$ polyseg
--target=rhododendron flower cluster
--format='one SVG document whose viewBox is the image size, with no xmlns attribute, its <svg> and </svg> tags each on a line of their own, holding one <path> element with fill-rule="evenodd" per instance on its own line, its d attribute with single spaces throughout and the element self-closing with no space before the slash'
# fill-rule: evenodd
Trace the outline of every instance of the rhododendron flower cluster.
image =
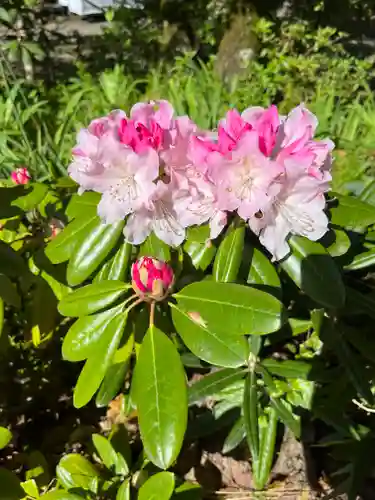
<svg viewBox="0 0 375 500">
<path fill-rule="evenodd" d="M 69 170 L 70 175 L 80 186 L 80 191 L 93 190 L 103 194 L 97 211 L 105 223 L 112 223 L 126 218 L 124 233 L 127 242 L 141 244 L 151 232 L 168 245 L 178 246 L 185 240 L 187 227 L 209 223 L 210 239 L 216 238 L 226 226 L 228 215 L 235 213 L 248 224 L 276 260 L 282 259 L 289 253 L 288 238 L 291 234 L 301 235 L 313 240 L 319 240 L 328 229 L 324 193 L 330 188 L 331 152 L 334 146 L 330 140 L 315 140 L 314 136 L 318 123 L 316 117 L 302 105 L 295 108 L 286 116 L 280 116 L 275 105 L 268 108 L 252 107 L 241 113 L 231 109 L 219 123 L 216 132 L 200 130 L 188 116 L 175 116 L 172 106 L 166 101 L 135 104 L 128 115 L 118 110 L 91 122 L 88 128 L 80 131 Z"/>
</svg>

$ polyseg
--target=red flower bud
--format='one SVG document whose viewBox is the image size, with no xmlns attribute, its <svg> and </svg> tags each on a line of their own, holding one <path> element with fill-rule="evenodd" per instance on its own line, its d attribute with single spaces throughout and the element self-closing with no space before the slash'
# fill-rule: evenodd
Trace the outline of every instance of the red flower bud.
<svg viewBox="0 0 375 500">
<path fill-rule="evenodd" d="M 152 300 L 159 301 L 164 299 L 170 291 L 174 282 L 174 276 L 172 268 L 164 262 L 152 257 L 147 257 L 145 256 L 138 259 L 132 266 L 131 272 L 133 289 L 137 294 L 139 296 L 145 300 Z"/>
<path fill-rule="evenodd" d="M 17 169 L 11 173 L 11 178 L 14 183 L 18 185 L 23 184 L 28 184 L 31 179 L 31 177 L 26 167 L 17 168 Z"/>
</svg>

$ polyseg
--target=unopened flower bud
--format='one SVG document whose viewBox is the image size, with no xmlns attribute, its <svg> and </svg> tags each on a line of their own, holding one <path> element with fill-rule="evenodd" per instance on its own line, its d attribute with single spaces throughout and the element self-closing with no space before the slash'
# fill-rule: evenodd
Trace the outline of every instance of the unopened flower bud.
<svg viewBox="0 0 375 500">
<path fill-rule="evenodd" d="M 164 299 L 170 291 L 174 282 L 174 276 L 172 268 L 166 263 L 155 258 L 145 256 L 138 259 L 132 266 L 131 272 L 132 278 L 132 286 L 137 295 L 145 300 L 152 300 L 159 301 Z"/>
<path fill-rule="evenodd" d="M 18 185 L 23 185 L 28 184 L 31 179 L 31 176 L 28 171 L 26 167 L 17 168 L 17 169 L 11 173 L 11 178 L 14 183 Z"/>
</svg>

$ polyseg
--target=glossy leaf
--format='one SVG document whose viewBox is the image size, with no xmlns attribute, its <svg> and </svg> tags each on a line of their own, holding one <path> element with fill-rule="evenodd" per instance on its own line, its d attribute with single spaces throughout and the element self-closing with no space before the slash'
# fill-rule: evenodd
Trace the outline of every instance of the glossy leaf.
<svg viewBox="0 0 375 500">
<path fill-rule="evenodd" d="M 243 415 L 246 433 L 246 436 L 253 463 L 253 467 L 257 466 L 259 455 L 259 439 L 258 416 L 258 404 L 257 381 L 257 377 L 255 371 L 251 371 L 245 379 L 245 385 L 243 397 Z"/>
<path fill-rule="evenodd" d="M 333 231 L 335 235 L 335 241 L 328 246 L 327 249 L 328 253 L 333 257 L 337 257 L 346 254 L 349 249 L 351 245 L 351 242 L 349 237 L 345 231 L 338 229 L 334 229 Z"/>
<path fill-rule="evenodd" d="M 72 362 L 85 360 L 89 357 L 98 341 L 102 335 L 113 316 L 119 313 L 122 306 L 121 305 L 116 307 L 94 315 L 88 316 L 84 316 L 76 320 L 74 324 L 69 329 L 64 339 L 62 347 L 62 354 L 64 359 Z"/>
<path fill-rule="evenodd" d="M 188 232 L 188 236 L 183 247 L 184 252 L 189 256 L 194 267 L 203 271 L 205 271 L 212 262 L 216 254 L 217 248 L 209 239 L 209 231 L 207 231 L 207 226 L 199 226 Z"/>
<path fill-rule="evenodd" d="M 171 259 L 170 247 L 162 241 L 152 232 L 147 238 L 140 248 L 139 256 L 148 256 L 153 257 L 166 262 L 170 261 Z"/>
<path fill-rule="evenodd" d="M 331 223 L 352 230 L 360 230 L 370 225 L 375 224 L 375 207 L 354 197 L 335 194 L 335 198 L 338 202 L 338 206 L 330 208 L 331 218 Z"/>
<path fill-rule="evenodd" d="M 270 474 L 275 453 L 275 448 L 277 429 L 277 412 L 273 407 L 269 408 L 267 423 L 265 426 L 261 427 L 260 436 L 260 449 L 259 460 L 256 475 L 256 485 L 257 489 L 264 489 L 268 481 Z"/>
<path fill-rule="evenodd" d="M 190 406 L 208 397 L 216 394 L 223 389 L 230 386 L 235 382 L 244 378 L 245 370 L 243 369 L 235 369 L 225 368 L 213 372 L 205 376 L 189 386 L 188 391 L 188 401 Z"/>
<path fill-rule="evenodd" d="M 78 379 L 73 396 L 73 403 L 76 408 L 80 408 L 88 403 L 98 389 L 111 363 L 122 337 L 127 317 L 126 313 L 122 312 L 114 316 L 107 324 L 105 329 L 86 362 Z"/>
<path fill-rule="evenodd" d="M 346 265 L 345 268 L 347 270 L 359 270 L 367 268 L 375 265 L 375 248 L 365 252 L 356 255 L 350 264 Z"/>
<path fill-rule="evenodd" d="M 294 236 L 290 240 L 290 244 L 293 250 L 291 255 L 281 263 L 282 267 L 296 284 L 300 288 L 308 295 L 317 302 L 327 307 L 338 308 L 344 306 L 345 296 L 345 289 L 341 275 L 334 261 L 321 244 L 311 241 L 306 238 Z"/>
<path fill-rule="evenodd" d="M 107 307 L 120 297 L 130 286 L 120 281 L 108 281 L 103 283 L 91 284 L 81 288 L 69 294 L 63 298 L 58 307 L 60 314 L 73 317 L 85 316 Z"/>
<path fill-rule="evenodd" d="M 57 491 L 52 491 L 47 493 L 42 496 L 43 500 L 82 500 L 82 496 L 77 495 L 63 490 L 55 490 Z"/>
<path fill-rule="evenodd" d="M 142 440 L 147 457 L 160 468 L 166 469 L 174 462 L 181 448 L 187 424 L 187 389 L 184 369 L 177 351 L 174 345 L 166 335 L 154 326 L 150 326 L 141 346 L 132 381 L 132 398 L 136 403 Z"/>
<path fill-rule="evenodd" d="M 213 267 L 213 276 L 215 281 L 226 282 L 234 282 L 237 278 L 243 256 L 245 232 L 245 226 L 240 226 L 242 227 L 230 228 L 221 243 L 217 251 Z"/>
<path fill-rule="evenodd" d="M 276 298 L 262 291 L 250 287 L 229 283 L 217 283 L 206 281 L 201 281 L 187 286 L 174 295 L 180 309 L 184 310 L 194 323 L 204 326 L 217 332 L 239 334 L 265 334 L 273 332 L 279 329 L 282 323 L 283 306 Z"/>
<path fill-rule="evenodd" d="M 20 482 L 17 477 L 14 473 L 4 468 L 0 468 L 0 500 L 19 500 L 25 498 L 25 493 L 20 484 Z"/>
<path fill-rule="evenodd" d="M 242 337 L 234 334 L 229 330 L 224 334 L 207 327 L 204 325 L 192 320 L 186 312 L 174 306 L 172 312 L 172 319 L 177 332 L 191 352 L 201 359 L 217 366 L 232 368 L 238 367 L 246 363 L 248 352 L 248 348 L 246 340 Z"/>
<path fill-rule="evenodd" d="M 131 500 L 131 491 L 130 480 L 126 479 L 120 486 L 117 492 L 116 496 L 116 500 Z"/>
<path fill-rule="evenodd" d="M 0 427 L 0 449 L 2 449 L 6 447 L 8 445 L 12 438 L 12 434 L 8 429 L 4 427 Z"/>
<path fill-rule="evenodd" d="M 236 422 L 229 433 L 224 442 L 222 450 L 223 454 L 229 453 L 233 450 L 239 446 L 246 437 L 246 428 L 243 417 L 240 417 Z"/>
<path fill-rule="evenodd" d="M 94 216 L 97 215 L 97 206 L 100 200 L 101 196 L 100 194 L 92 191 L 87 191 L 80 195 L 74 194 L 71 199 L 66 210 L 66 213 L 69 218 L 79 218 L 87 214 L 90 216 Z"/>
<path fill-rule="evenodd" d="M 37 207 L 38 204 L 42 202 L 42 201 L 46 196 L 48 191 L 48 187 L 46 184 L 38 183 L 31 183 L 26 186 L 28 191 L 24 196 L 20 197 L 13 201 L 12 205 L 20 208 L 25 211 L 31 210 Z"/>
<path fill-rule="evenodd" d="M 81 489 L 95 493 L 97 492 L 99 475 L 97 469 L 83 456 L 76 454 L 68 454 L 63 456 L 56 468 L 57 477 L 62 486 L 67 489 Z"/>
<path fill-rule="evenodd" d="M 295 360 L 285 360 L 281 361 L 274 359 L 270 358 L 268 359 L 264 359 L 261 363 L 269 372 L 273 374 L 281 377 L 290 378 L 298 378 L 307 379 L 312 367 L 311 364 L 303 361 Z"/>
<path fill-rule="evenodd" d="M 139 491 L 138 500 L 168 500 L 171 498 L 174 488 L 175 481 L 174 480 L 174 474 L 170 472 L 160 472 L 150 477 L 142 486 Z"/>
<path fill-rule="evenodd" d="M 110 470 L 116 474 L 121 475 L 126 475 L 129 471 L 129 469 L 124 458 L 123 458 L 121 454 L 117 453 L 110 442 L 103 436 L 99 434 L 93 434 L 92 439 L 94 445 L 104 465 Z"/>
<path fill-rule="evenodd" d="M 83 240 L 81 240 L 75 249 L 69 261 L 67 271 L 67 281 L 70 286 L 75 286 L 80 284 L 86 280 L 99 266 L 115 246 L 123 230 L 124 220 L 114 224 L 105 225 L 101 223 L 98 217 L 96 227 L 90 231 Z"/>
<path fill-rule="evenodd" d="M 107 280 L 116 280 L 125 281 L 126 279 L 132 253 L 133 249 L 132 245 L 126 242 L 124 242 L 120 247 L 116 253 L 111 263 L 111 265 L 108 271 Z"/>
<path fill-rule="evenodd" d="M 47 246 L 45 251 L 46 255 L 54 265 L 67 261 L 71 256 L 82 239 L 96 227 L 97 223 L 97 216 L 96 214 L 86 217 L 81 217 L 68 224 Z"/>
<path fill-rule="evenodd" d="M 247 279 L 247 283 L 254 285 L 265 285 L 271 287 L 279 288 L 281 286 L 280 279 L 277 272 L 275 268 L 268 258 L 259 250 L 253 247 L 252 252 L 251 262 L 249 272 Z"/>
</svg>

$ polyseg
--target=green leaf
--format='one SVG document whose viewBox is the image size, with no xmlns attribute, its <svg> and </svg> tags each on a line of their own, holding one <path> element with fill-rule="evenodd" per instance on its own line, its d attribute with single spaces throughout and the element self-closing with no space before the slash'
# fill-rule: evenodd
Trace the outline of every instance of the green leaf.
<svg viewBox="0 0 375 500">
<path fill-rule="evenodd" d="M 226 283 L 217 283 L 206 281 L 202 281 L 190 284 L 174 295 L 177 300 L 179 308 L 184 310 L 188 315 L 199 318 L 199 324 L 209 329 L 226 334 L 230 332 L 234 334 L 258 334 L 262 335 L 276 331 L 281 327 L 282 321 L 283 306 L 276 298 L 262 291 L 242 285 Z"/>
<path fill-rule="evenodd" d="M 314 242 L 302 237 L 293 236 L 289 241 L 293 250 L 291 255 L 281 263 L 281 266 L 295 283 L 300 288 L 315 301 L 327 307 L 336 308 L 343 307 L 345 300 L 345 289 L 341 275 L 334 261 L 321 244 Z"/>
<path fill-rule="evenodd" d="M 69 316 L 74 317 L 85 316 L 107 307 L 117 300 L 122 295 L 125 293 L 129 286 L 122 282 L 118 281 L 108 281 L 101 283 L 91 284 L 81 288 L 65 296 L 59 304 L 58 309 L 63 316 Z"/>
<path fill-rule="evenodd" d="M 331 217 L 331 223 L 345 228 L 351 230 L 361 230 L 370 225 L 375 224 L 375 207 L 354 197 L 335 194 L 334 195 L 338 202 L 337 206 L 330 209 Z"/>
<path fill-rule="evenodd" d="M 130 479 L 126 479 L 121 485 L 117 491 L 116 500 L 131 500 L 131 494 Z"/>
<path fill-rule="evenodd" d="M 114 224 L 102 224 L 97 217 L 97 225 L 86 235 L 84 239 L 79 241 L 72 254 L 69 261 L 67 271 L 67 281 L 70 286 L 75 286 L 80 284 L 86 280 L 99 266 L 115 246 L 123 230 L 124 220 Z"/>
<path fill-rule="evenodd" d="M 140 430 L 143 444 L 148 458 L 160 468 L 166 469 L 174 462 L 181 448 L 187 424 L 187 389 L 184 369 L 177 351 L 174 345 L 168 337 L 154 326 L 150 326 L 141 346 L 132 382 L 132 398 L 137 406 Z"/>
<path fill-rule="evenodd" d="M 207 327 L 205 325 L 191 319 L 187 313 L 179 309 L 175 306 L 172 310 L 172 319 L 177 332 L 191 352 L 201 359 L 217 366 L 232 368 L 238 367 L 246 363 L 248 352 L 248 347 L 245 338 L 233 333 L 229 330 L 224 334 Z"/>
<path fill-rule="evenodd" d="M 244 247 L 245 226 L 234 228 L 230 228 L 222 241 L 216 254 L 213 269 L 213 276 L 215 281 L 226 282 L 232 282 L 236 281 L 242 260 Z"/>
<path fill-rule="evenodd" d="M 46 255 L 53 264 L 58 264 L 69 260 L 75 250 L 80 243 L 86 236 L 86 235 L 91 233 L 98 224 L 98 219 L 96 214 L 86 217 L 82 216 L 78 219 L 76 219 L 68 224 L 47 246 L 45 251 Z"/>
<path fill-rule="evenodd" d="M 2 298 L 0 296 L 0 338 L 3 331 L 4 321 L 4 303 Z M 1 347 L 1 343 L 0 345 Z"/>
<path fill-rule="evenodd" d="M 55 490 L 57 491 L 52 491 L 42 495 L 43 500 L 82 500 L 82 496 L 76 495 L 63 490 Z"/>
<path fill-rule="evenodd" d="M 38 183 L 31 183 L 27 185 L 28 191 L 26 195 L 18 198 L 11 204 L 20 208 L 25 211 L 31 210 L 37 207 L 38 204 L 42 202 L 42 201 L 46 196 L 48 192 L 48 187 L 46 184 Z"/>
<path fill-rule="evenodd" d="M 99 474 L 96 468 L 83 456 L 76 454 L 66 454 L 60 461 L 56 468 L 57 477 L 62 486 L 67 489 L 81 489 L 97 494 Z"/>
<path fill-rule="evenodd" d="M 148 256 L 153 257 L 166 262 L 170 261 L 171 259 L 170 249 L 168 245 L 162 241 L 158 239 L 156 235 L 152 232 L 141 246 L 140 249 L 139 256 Z"/>
<path fill-rule="evenodd" d="M 113 472 L 118 475 L 125 475 L 130 471 L 123 456 L 117 452 L 113 447 L 111 443 L 103 436 L 99 434 L 93 434 L 92 439 L 94 445 L 103 463 L 107 468 Z"/>
<path fill-rule="evenodd" d="M 224 455 L 229 453 L 239 446 L 246 437 L 246 430 L 245 423 L 243 417 L 240 417 L 233 426 L 231 430 L 225 440 L 223 445 L 222 452 Z"/>
<path fill-rule="evenodd" d="M 269 410 L 269 415 L 267 423 L 261 427 L 260 436 L 260 452 L 258 465 L 255 476 L 255 480 L 256 488 L 262 490 L 265 488 L 269 478 L 275 452 L 275 448 L 277 429 L 277 411 L 272 406 Z"/>
<path fill-rule="evenodd" d="M 367 268 L 373 266 L 375 263 L 375 248 L 374 248 L 370 250 L 356 255 L 350 264 L 346 265 L 345 268 L 347 270 L 359 270 Z"/>
<path fill-rule="evenodd" d="M 252 370 L 245 379 L 245 385 L 243 397 L 243 415 L 247 440 L 253 463 L 253 468 L 256 468 L 259 456 L 259 440 L 258 417 L 258 404 L 257 381 L 256 371 Z"/>
<path fill-rule="evenodd" d="M 21 483 L 21 485 L 23 489 L 26 493 L 29 496 L 33 498 L 39 498 L 39 492 L 38 487 L 34 479 L 30 479 Z"/>
<path fill-rule="evenodd" d="M 273 374 L 281 377 L 290 378 L 295 378 L 308 379 L 308 376 L 312 368 L 311 364 L 307 362 L 296 360 L 287 360 L 281 361 L 274 359 L 270 358 L 268 359 L 264 359 L 261 363 L 269 372 Z"/>
<path fill-rule="evenodd" d="M 120 247 L 116 253 L 109 269 L 107 279 L 110 280 L 116 280 L 125 281 L 127 274 L 133 249 L 132 245 L 126 242 L 124 242 Z"/>
<path fill-rule="evenodd" d="M 237 369 L 225 368 L 213 372 L 205 376 L 189 386 L 188 391 L 188 401 L 190 406 L 208 397 L 216 394 L 223 389 L 231 385 L 235 382 L 242 379 L 245 373 L 245 369 Z"/>
<path fill-rule="evenodd" d="M 174 488 L 175 481 L 174 480 L 174 474 L 170 472 L 160 472 L 150 477 L 142 486 L 139 491 L 138 500 L 168 500 L 171 498 Z"/>
<path fill-rule="evenodd" d="M 0 427 L 0 449 L 2 449 L 6 447 L 8 445 L 12 438 L 12 434 L 8 429 L 4 427 Z"/>
<path fill-rule="evenodd" d="M 47 461 L 44 455 L 39 451 L 33 451 L 27 455 L 27 470 L 24 477 L 28 480 L 33 478 L 40 489 L 48 486 L 51 480 Z"/>
<path fill-rule="evenodd" d="M 0 493 L 0 500 L 17 500 L 25 498 L 25 493 L 21 486 L 20 482 L 17 477 L 14 473 L 4 468 L 0 468 L 0 486 L 1 484 Z"/>
<path fill-rule="evenodd" d="M 12 277 L 16 277 L 27 274 L 28 271 L 24 261 L 19 253 L 15 252 L 12 248 L 5 243 L 0 240 L 0 273 Z"/>
<path fill-rule="evenodd" d="M 350 248 L 351 244 L 350 238 L 344 230 L 335 229 L 333 230 L 335 237 L 335 241 L 328 246 L 327 249 L 328 253 L 333 257 L 338 257 L 347 253 Z"/>
<path fill-rule="evenodd" d="M 203 492 L 201 486 L 197 484 L 193 483 L 185 482 L 176 488 L 171 500 L 203 500 Z"/>
<path fill-rule="evenodd" d="M 111 319 L 120 312 L 122 306 L 120 305 L 97 314 L 89 316 L 84 316 L 80 318 L 71 326 L 64 339 L 62 347 L 62 351 L 63 359 L 74 362 L 87 359 L 93 351 L 98 341 L 101 337 Z"/>
<path fill-rule="evenodd" d="M 92 217 L 97 215 L 97 206 L 101 198 L 100 194 L 95 192 L 87 191 L 81 195 L 75 194 L 72 196 L 66 210 L 66 215 L 70 218 L 80 218 L 81 216 L 86 214 Z"/>
<path fill-rule="evenodd" d="M 270 261 L 261 251 L 256 248 L 253 248 L 251 262 L 249 272 L 247 279 L 247 283 L 253 285 L 264 285 L 269 287 L 280 288 L 281 284 L 278 274 L 275 268 Z"/>
<path fill-rule="evenodd" d="M 73 396 L 73 403 L 76 408 L 80 408 L 89 402 L 99 387 L 111 362 L 121 340 L 126 322 L 127 314 L 123 312 L 114 316 L 107 324 L 105 329 L 88 358 L 77 381 Z"/>
<path fill-rule="evenodd" d="M 201 226 L 193 228 L 188 232 L 188 236 L 183 247 L 184 252 L 189 256 L 194 267 L 203 271 L 206 270 L 213 260 L 216 253 L 217 247 L 209 239 L 209 231 L 207 231 L 207 226 Z"/>
<path fill-rule="evenodd" d="M 375 297 L 370 294 L 364 294 L 359 292 L 355 289 L 350 287 L 346 287 L 346 292 L 347 298 L 346 305 L 344 313 L 349 314 L 357 315 L 358 314 L 364 314 L 369 316 L 375 320 Z"/>
</svg>

